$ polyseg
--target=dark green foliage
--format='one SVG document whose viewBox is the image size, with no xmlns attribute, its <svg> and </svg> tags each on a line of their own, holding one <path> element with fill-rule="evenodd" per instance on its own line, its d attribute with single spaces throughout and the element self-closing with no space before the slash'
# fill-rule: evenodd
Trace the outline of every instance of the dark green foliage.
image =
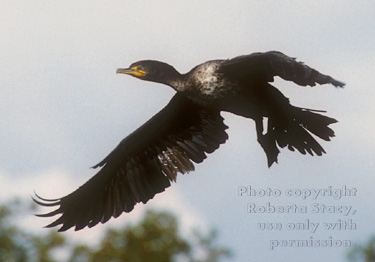
<svg viewBox="0 0 375 262">
<path fill-rule="evenodd" d="M 362 245 L 358 244 L 354 245 L 352 249 L 349 251 L 348 256 L 348 261 L 353 262 L 375 262 L 375 236 L 374 236 L 370 238 L 368 242 Z"/>
<path fill-rule="evenodd" d="M 22 216 L 27 215 L 31 216 L 30 212 L 36 205 L 27 207 L 18 200 L 14 200 L 6 206 L 1 204 L 0 209 L 0 261 L 15 262 L 51 262 L 55 261 L 51 254 L 54 249 L 64 246 L 65 242 L 65 238 L 61 235 L 53 231 L 49 231 L 41 236 L 37 236 L 30 233 L 26 232 L 15 223 L 16 215 Z"/>
<path fill-rule="evenodd" d="M 176 217 L 167 212 L 147 211 L 142 220 L 134 225 L 128 225 L 119 229 L 110 229 L 106 231 L 98 246 L 94 247 L 83 244 L 73 244 L 69 242 L 67 237 L 52 230 L 40 229 L 41 235 L 25 231 L 17 225 L 17 216 L 32 216 L 31 211 L 35 206 L 27 207 L 19 201 L 13 201 L 6 206 L 0 205 L 0 261 L 15 262 L 55 262 L 59 261 L 74 262 L 100 262 L 104 261 L 111 262 L 118 262 L 122 261 L 133 262 L 151 261 L 156 262 L 174 261 L 178 260 L 196 262 L 216 262 L 230 256 L 229 250 L 218 246 L 214 243 L 218 234 L 213 230 L 206 236 L 195 230 L 192 240 L 187 240 L 180 235 L 178 222 Z M 57 259 L 55 251 L 62 251 L 66 260 Z"/>
<path fill-rule="evenodd" d="M 75 256 L 82 257 L 86 255 L 89 261 L 95 262 L 106 261 L 112 262 L 129 261 L 135 262 L 150 261 L 160 262 L 167 261 L 172 261 L 173 257 L 180 254 L 188 255 L 190 251 L 189 243 L 178 235 L 176 218 L 167 213 L 163 212 L 148 211 L 145 217 L 138 225 L 126 227 L 120 230 L 112 229 L 108 230 L 101 242 L 99 248 L 90 252 L 87 248 L 81 247 L 75 250 Z"/>
</svg>

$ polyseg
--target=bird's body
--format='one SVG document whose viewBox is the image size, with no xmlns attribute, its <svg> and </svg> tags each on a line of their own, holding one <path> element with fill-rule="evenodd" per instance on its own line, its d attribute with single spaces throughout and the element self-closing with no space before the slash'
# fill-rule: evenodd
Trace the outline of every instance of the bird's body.
<svg viewBox="0 0 375 262">
<path fill-rule="evenodd" d="M 212 61 L 209 61 L 197 66 L 190 71 L 181 78 L 186 81 L 177 81 L 171 85 L 176 91 L 184 93 L 189 97 L 203 103 L 208 103 L 213 105 L 218 104 L 220 100 L 226 97 L 236 95 L 236 89 L 238 86 L 227 78 L 218 73 L 218 69 L 224 60 L 216 60 Z"/>
<path fill-rule="evenodd" d="M 230 79 L 219 72 L 219 68 L 226 60 L 215 60 L 206 62 L 194 68 L 182 78 L 187 80 L 183 81 L 175 86 L 171 85 L 176 91 L 180 92 L 193 101 L 200 104 L 223 111 L 229 112 L 247 117 L 251 117 L 252 114 L 257 113 L 261 110 L 265 113 L 265 111 L 261 109 L 261 103 L 258 103 L 259 100 L 254 92 L 254 83 L 248 84 L 242 83 L 237 79 Z"/>
<path fill-rule="evenodd" d="M 176 94 L 165 108 L 142 126 L 123 140 L 106 158 L 94 167 L 102 167 L 100 171 L 84 185 L 71 194 L 59 199 L 51 200 L 40 198 L 36 202 L 45 206 L 60 206 L 55 211 L 41 216 L 63 215 L 48 227 L 62 224 L 61 231 L 74 227 L 78 230 L 86 226 L 93 227 L 99 222 L 104 223 L 112 217 L 117 217 L 123 212 L 130 212 L 139 201 L 145 203 L 170 185 L 170 181 L 175 181 L 178 173 L 186 173 L 195 169 L 192 162 L 199 163 L 206 159 L 206 154 L 214 151 L 227 140 L 226 128 L 220 115 L 222 110 L 255 120 L 256 125 L 257 139 L 266 154 L 269 166 L 276 162 L 280 149 L 286 147 L 293 151 L 297 149 L 301 154 L 322 155 L 325 151 L 312 135 L 327 141 L 334 136 L 334 131 L 327 126 L 338 121 L 334 119 L 320 114 L 320 111 L 296 107 L 290 104 L 289 99 L 269 83 L 277 76 L 303 86 L 328 83 L 341 88 L 344 84 L 305 65 L 279 52 L 272 51 L 265 53 L 256 53 L 227 60 L 212 60 L 196 66 L 186 74 L 181 74 L 171 66 L 165 63 L 149 60 L 139 61 L 124 69 L 118 69 L 117 73 L 123 73 L 145 80 L 165 84 L 176 90 Z M 267 130 L 264 130 L 263 119 L 267 118 Z"/>
</svg>

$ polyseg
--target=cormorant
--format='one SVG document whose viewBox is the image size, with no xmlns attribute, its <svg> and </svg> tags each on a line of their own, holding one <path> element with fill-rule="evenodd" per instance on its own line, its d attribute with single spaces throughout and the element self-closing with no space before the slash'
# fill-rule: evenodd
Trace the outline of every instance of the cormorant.
<svg viewBox="0 0 375 262">
<path fill-rule="evenodd" d="M 277 51 L 272 51 L 264 53 L 255 53 L 226 60 L 215 60 L 206 62 L 195 67 L 189 73 L 181 74 L 168 64 L 158 61 L 146 60 L 133 63 L 128 69 L 117 69 L 117 73 L 127 74 L 140 79 L 168 85 L 177 91 L 167 106 L 134 132 L 121 141 L 119 145 L 102 161 L 93 167 L 101 167 L 100 171 L 82 186 L 72 193 L 64 197 L 56 199 L 46 199 L 38 196 L 34 201 L 43 206 L 57 206 L 56 210 L 39 216 L 46 217 L 62 215 L 47 227 L 62 225 L 59 231 L 64 231 L 72 227 L 79 230 L 87 226 L 92 227 L 100 222 L 105 223 L 112 217 L 117 217 L 124 212 L 130 212 L 138 202 L 145 203 L 170 185 L 170 181 L 176 181 L 177 173 L 186 173 L 194 170 L 193 162 L 200 163 L 206 158 L 206 153 L 213 153 L 228 137 L 225 131 L 227 128 L 219 112 L 226 111 L 254 120 L 256 125 L 257 139 L 266 154 L 269 168 L 276 161 L 281 148 L 286 147 L 293 151 L 297 149 L 300 153 L 320 156 L 325 152 L 321 145 L 316 141 L 313 135 L 327 141 L 334 136 L 334 131 L 327 126 L 338 121 L 318 113 L 326 112 L 297 107 L 290 104 L 288 99 L 280 91 L 270 84 L 278 76 L 302 86 L 314 86 L 318 84 L 331 84 L 337 87 L 344 87 L 343 83 L 319 72 L 302 63 Z M 267 120 L 266 132 L 263 125 L 263 117 Z"/>
</svg>

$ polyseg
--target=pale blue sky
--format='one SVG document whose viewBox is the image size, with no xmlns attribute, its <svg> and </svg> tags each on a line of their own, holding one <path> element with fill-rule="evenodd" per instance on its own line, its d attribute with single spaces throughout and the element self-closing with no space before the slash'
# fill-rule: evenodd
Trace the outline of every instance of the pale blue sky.
<svg viewBox="0 0 375 262">
<path fill-rule="evenodd" d="M 88 168 L 101 160 L 127 135 L 167 104 L 174 91 L 167 87 L 116 74 L 116 68 L 125 67 L 138 60 L 145 59 L 161 60 L 173 64 L 178 71 L 185 72 L 197 64 L 210 59 L 227 58 L 259 51 L 278 50 L 295 57 L 309 65 L 346 83 L 346 88 L 340 91 L 332 86 L 302 87 L 279 80 L 274 83 L 298 106 L 328 110 L 328 115 L 340 120 L 333 127 L 337 135 L 331 143 L 322 143 L 328 154 L 322 157 L 305 156 L 283 150 L 279 159 L 279 164 L 267 169 L 265 154 L 257 143 L 253 121 L 223 113 L 230 138 L 223 146 L 190 174 L 178 177 L 177 183 L 145 206 L 139 205 L 133 214 L 122 216 L 94 229 L 84 230 L 80 233 L 67 233 L 75 239 L 84 241 L 107 227 L 125 223 L 137 217 L 148 206 L 162 206 L 180 214 L 185 230 L 193 226 L 216 226 L 220 233 L 220 242 L 232 247 L 236 255 L 232 261 L 343 261 L 344 248 L 286 248 L 269 251 L 269 239 L 309 239 L 309 232 L 285 231 L 263 233 L 255 228 L 258 222 L 302 222 L 309 218 L 319 222 L 334 221 L 341 217 L 334 215 L 252 215 L 245 212 L 248 201 L 263 204 L 267 201 L 281 205 L 312 203 L 297 199 L 283 198 L 249 198 L 237 196 L 237 187 L 250 185 L 256 188 L 319 188 L 348 186 L 357 188 L 359 196 L 339 201 L 324 199 L 322 203 L 353 206 L 358 210 L 354 218 L 359 230 L 328 233 L 323 231 L 313 234 L 314 239 L 324 239 L 331 235 L 338 239 L 365 240 L 375 230 L 375 226 L 370 218 L 375 216 L 374 170 L 375 136 L 373 75 L 375 71 L 375 1 L 187 1 L 183 2 L 169 1 L 17 1 L 0 2 L 0 86 L 1 90 L 0 103 L 0 197 L 5 200 L 14 195 L 29 196 L 35 190 L 43 196 L 54 198 L 73 191 L 96 172 Z M 49 221 L 37 218 L 32 230 L 40 230 Z"/>
</svg>

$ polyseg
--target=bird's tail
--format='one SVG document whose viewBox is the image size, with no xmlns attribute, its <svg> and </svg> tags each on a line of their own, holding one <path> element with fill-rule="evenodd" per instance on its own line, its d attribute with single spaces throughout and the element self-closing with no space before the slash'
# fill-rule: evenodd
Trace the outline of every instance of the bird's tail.
<svg viewBox="0 0 375 262">
<path fill-rule="evenodd" d="M 301 108 L 289 105 L 287 116 L 287 123 L 285 123 L 280 127 L 270 116 L 268 119 L 267 133 L 261 136 L 258 140 L 266 153 L 268 160 L 268 164 L 269 168 L 274 162 L 277 162 L 277 157 L 280 151 L 279 151 L 278 147 L 282 148 L 286 147 L 292 151 L 298 150 L 302 154 L 308 153 L 311 155 L 316 155 L 321 156 L 325 151 L 321 145 L 316 140 L 313 135 L 326 141 L 330 141 L 330 138 L 334 137 L 334 131 L 328 127 L 329 125 L 337 122 L 335 119 L 319 114 L 326 111 L 323 111 Z"/>
</svg>

